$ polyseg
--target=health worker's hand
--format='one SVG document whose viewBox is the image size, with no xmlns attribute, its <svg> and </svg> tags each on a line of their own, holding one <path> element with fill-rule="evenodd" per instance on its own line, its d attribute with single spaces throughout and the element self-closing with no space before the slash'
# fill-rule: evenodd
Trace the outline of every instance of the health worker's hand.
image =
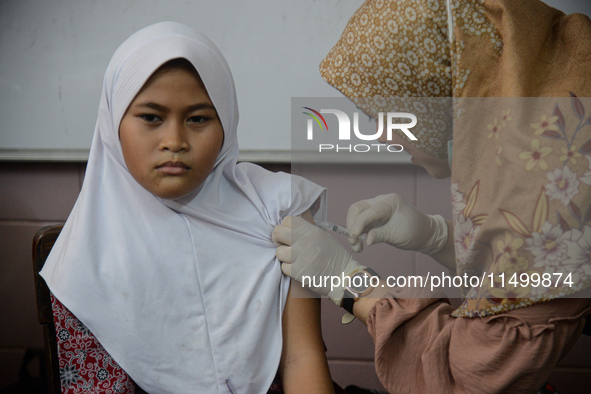
<svg viewBox="0 0 591 394">
<path fill-rule="evenodd" d="M 310 277 L 311 284 L 315 284 L 319 286 L 310 285 L 307 278 L 305 285 L 318 294 L 327 296 L 340 307 L 344 291 L 342 276 L 350 276 L 365 267 L 356 262 L 352 257 L 338 241 L 321 229 L 298 217 L 288 216 L 273 230 L 272 238 L 275 243 L 280 245 L 276 251 L 277 258 L 283 262 L 281 268 L 284 273 L 301 283 L 304 276 Z"/>
<path fill-rule="evenodd" d="M 360 234 L 367 232 L 366 245 L 384 242 L 401 249 L 418 251 L 429 255 L 437 252 L 445 245 L 447 238 L 447 226 L 444 218 L 439 215 L 428 215 L 421 212 L 397 194 L 379 195 L 374 198 L 360 201 L 351 205 L 348 211 L 346 223 L 350 233 L 349 242 L 355 252 L 362 252 L 363 244 L 359 237 Z"/>
</svg>

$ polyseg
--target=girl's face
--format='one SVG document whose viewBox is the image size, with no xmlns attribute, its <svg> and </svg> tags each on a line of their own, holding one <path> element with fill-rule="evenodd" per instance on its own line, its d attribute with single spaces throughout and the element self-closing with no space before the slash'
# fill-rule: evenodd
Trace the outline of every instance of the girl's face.
<svg viewBox="0 0 591 394">
<path fill-rule="evenodd" d="M 121 121 L 119 135 L 124 159 L 128 169 L 135 180 L 148 191 L 161 198 L 170 199 L 181 198 L 200 186 L 211 172 L 221 149 L 224 137 L 223 129 L 219 118 L 200 77 L 194 70 L 188 67 L 161 68 L 151 76 L 131 103 Z"/>
</svg>

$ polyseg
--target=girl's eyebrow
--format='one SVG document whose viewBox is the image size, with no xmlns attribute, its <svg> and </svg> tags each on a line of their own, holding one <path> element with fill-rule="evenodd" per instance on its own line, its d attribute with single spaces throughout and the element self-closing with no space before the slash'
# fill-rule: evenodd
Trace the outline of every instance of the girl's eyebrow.
<svg viewBox="0 0 591 394">
<path fill-rule="evenodd" d="M 144 103 L 139 103 L 134 106 L 141 108 L 144 107 L 154 109 L 160 111 L 167 111 L 168 109 L 167 107 L 157 103 L 153 102 L 142 102 Z M 189 112 L 204 109 L 211 109 L 216 110 L 212 103 L 204 102 L 205 103 L 200 103 L 188 106 L 185 110 Z"/>
</svg>

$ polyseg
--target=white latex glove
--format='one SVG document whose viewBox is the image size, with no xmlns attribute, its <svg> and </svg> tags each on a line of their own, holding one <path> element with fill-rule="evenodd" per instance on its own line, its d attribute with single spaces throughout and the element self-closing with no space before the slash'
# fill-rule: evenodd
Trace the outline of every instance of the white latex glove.
<svg viewBox="0 0 591 394">
<path fill-rule="evenodd" d="M 322 286 L 313 287 L 306 282 L 306 287 L 321 295 L 325 295 L 340 307 L 344 291 L 342 276 L 351 276 L 358 271 L 366 267 L 356 262 L 339 242 L 326 232 L 299 217 L 288 216 L 273 230 L 272 239 L 277 244 L 281 244 L 276 251 L 277 258 L 283 262 L 281 267 L 283 272 L 287 275 L 301 283 L 303 276 L 316 277 L 316 284 L 320 284 L 318 279 L 322 279 Z M 330 279 L 338 277 L 340 284 L 331 288 L 337 281 Z M 325 284 L 324 277 L 329 277 Z"/>
<path fill-rule="evenodd" d="M 384 242 L 401 249 L 418 251 L 429 255 L 437 252 L 445 245 L 447 238 L 447 226 L 444 218 L 439 215 L 428 215 L 421 212 L 397 194 L 379 195 L 374 198 L 360 201 L 351 205 L 348 211 L 346 224 L 350 234 L 349 241 L 354 251 L 361 252 L 363 248 L 363 243 L 359 238 L 359 234 L 367 233 L 366 245 Z"/>
</svg>

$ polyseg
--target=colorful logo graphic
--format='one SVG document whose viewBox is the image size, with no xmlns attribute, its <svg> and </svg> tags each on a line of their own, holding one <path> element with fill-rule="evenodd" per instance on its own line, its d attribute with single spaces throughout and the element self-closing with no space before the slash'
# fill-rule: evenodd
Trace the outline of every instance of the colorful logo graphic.
<svg viewBox="0 0 591 394">
<path fill-rule="evenodd" d="M 338 136 L 339 140 L 351 140 L 351 125 L 356 138 L 363 140 L 377 140 L 382 134 L 385 128 L 388 140 L 392 140 L 392 131 L 398 129 L 404 133 L 411 140 L 418 140 L 409 130 L 417 124 L 417 119 L 414 114 L 402 112 L 398 112 L 378 113 L 377 120 L 378 125 L 376 133 L 372 134 L 364 134 L 359 129 L 359 112 L 353 112 L 353 123 L 352 125 L 348 114 L 343 111 L 335 109 L 321 109 L 319 112 L 309 107 L 301 107 L 314 113 L 302 112 L 312 118 L 307 121 L 307 140 L 313 140 L 313 124 L 312 119 L 315 120 L 322 130 L 324 129 L 323 124 L 328 132 L 327 122 L 321 113 L 327 113 L 334 114 L 337 118 L 339 124 L 338 131 Z M 395 123 L 395 120 L 410 119 L 410 123 Z"/>
<path fill-rule="evenodd" d="M 321 119 L 325 126 L 327 131 L 328 131 L 328 127 L 326 121 L 322 115 L 317 111 L 311 108 L 307 107 L 301 107 L 308 110 L 314 113 L 315 115 L 312 114 L 308 112 L 301 112 L 303 113 L 310 116 L 311 117 L 317 122 L 321 129 L 322 131 L 323 127 L 321 122 L 320 124 L 320 119 Z M 311 118 L 308 122 L 308 139 L 312 139 L 312 129 Z"/>
<path fill-rule="evenodd" d="M 373 133 L 365 134 L 360 131 L 359 122 L 359 112 L 353 112 L 353 119 L 352 123 L 348 114 L 342 110 L 332 109 L 321 109 L 318 111 L 309 107 L 300 107 L 310 112 L 301 112 L 311 117 L 307 119 L 307 140 L 314 140 L 313 134 L 314 120 L 322 130 L 328 130 L 328 126 L 326 120 L 322 114 L 333 114 L 338 122 L 338 141 L 350 141 L 353 133 L 355 139 L 365 141 L 372 141 L 372 144 L 359 144 L 339 145 L 323 143 L 319 143 L 319 151 L 328 150 L 355 152 L 368 152 L 372 149 L 379 152 L 381 148 L 385 146 L 387 151 L 392 152 L 399 152 L 403 150 L 402 145 L 396 144 L 381 144 L 378 140 L 386 131 L 386 139 L 391 142 L 393 130 L 399 130 L 405 134 L 410 140 L 418 140 L 409 130 L 417 124 L 417 118 L 413 113 L 397 112 L 378 113 L 377 119 L 377 130 Z M 404 122 L 405 119 L 411 122 Z"/>
</svg>

